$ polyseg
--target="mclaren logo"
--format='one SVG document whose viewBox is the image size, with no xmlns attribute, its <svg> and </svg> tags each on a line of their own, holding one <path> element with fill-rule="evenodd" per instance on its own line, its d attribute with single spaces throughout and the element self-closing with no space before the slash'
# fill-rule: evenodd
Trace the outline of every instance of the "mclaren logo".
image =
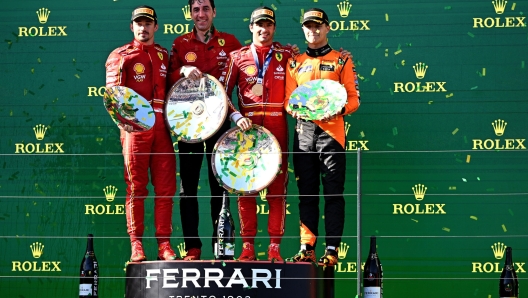
<svg viewBox="0 0 528 298">
<path fill-rule="evenodd" d="M 67 26 L 46 26 L 48 27 L 42 26 L 34 26 L 30 27 L 19 27 L 18 37 L 35 37 L 39 36 L 39 37 L 62 36 L 67 36 L 66 30 Z M 47 8 L 41 8 L 36 11 L 37 18 L 40 24 L 47 24 L 51 11 Z"/>
</svg>

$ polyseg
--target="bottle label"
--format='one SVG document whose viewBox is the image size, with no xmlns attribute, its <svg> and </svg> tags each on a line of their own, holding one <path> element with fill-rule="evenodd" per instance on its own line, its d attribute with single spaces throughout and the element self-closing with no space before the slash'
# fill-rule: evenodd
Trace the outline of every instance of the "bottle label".
<svg viewBox="0 0 528 298">
<path fill-rule="evenodd" d="M 79 296 L 91 296 L 93 295 L 92 290 L 92 285 L 90 284 L 80 284 L 79 287 Z"/>
<path fill-rule="evenodd" d="M 381 298 L 381 288 L 379 287 L 364 287 L 364 298 Z"/>
<path fill-rule="evenodd" d="M 235 245 L 234 244 L 226 243 L 224 253 L 227 256 L 234 256 Z"/>
</svg>

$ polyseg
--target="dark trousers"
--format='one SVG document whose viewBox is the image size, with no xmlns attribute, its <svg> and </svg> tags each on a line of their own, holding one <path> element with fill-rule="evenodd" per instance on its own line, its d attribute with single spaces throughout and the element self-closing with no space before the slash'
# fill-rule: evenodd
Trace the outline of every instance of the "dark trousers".
<svg viewBox="0 0 528 298">
<path fill-rule="evenodd" d="M 301 230 L 308 234 L 301 237 L 301 243 L 315 247 L 318 235 L 319 219 L 319 186 L 322 181 L 325 202 L 324 213 L 325 219 L 326 241 L 327 246 L 339 247 L 344 226 L 345 212 L 345 201 L 343 196 L 346 166 L 345 150 L 343 146 L 313 122 L 298 120 L 297 127 L 294 137 L 293 156 L 294 168 L 300 196 L 299 208 L 301 225 Z M 310 238 L 315 240 L 309 241 L 302 240 Z"/>
<path fill-rule="evenodd" d="M 180 211 L 182 226 L 186 249 L 195 248 L 202 248 L 202 243 L 198 235 L 199 217 L 199 211 L 197 193 L 200 176 L 200 172 L 204 155 L 207 160 L 208 174 L 208 184 L 211 192 L 210 203 L 210 214 L 212 221 L 212 234 L 211 245 L 213 245 L 217 235 L 215 224 L 221 209 L 222 203 L 222 195 L 225 190 L 216 179 L 212 170 L 212 152 L 217 141 L 230 127 L 230 121 L 226 120 L 218 132 L 204 142 L 196 143 L 190 143 L 178 142 L 179 153 L 181 186 L 180 189 Z"/>
</svg>

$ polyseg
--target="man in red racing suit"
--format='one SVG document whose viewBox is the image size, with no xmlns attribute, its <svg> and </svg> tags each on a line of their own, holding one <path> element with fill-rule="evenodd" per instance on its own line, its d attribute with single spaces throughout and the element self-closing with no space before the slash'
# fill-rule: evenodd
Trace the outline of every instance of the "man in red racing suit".
<svg viewBox="0 0 528 298">
<path fill-rule="evenodd" d="M 194 25 L 193 31 L 178 37 L 174 41 L 172 46 L 168 78 L 169 88 L 181 78 L 200 79 L 204 73 L 219 79 L 222 70 L 225 66 L 229 52 L 240 48 L 241 44 L 234 35 L 219 31 L 214 27 L 213 22 L 216 12 L 214 0 L 188 0 Z M 204 142 L 192 143 L 178 142 L 181 184 L 180 191 L 180 212 L 183 232 L 187 253 L 184 260 L 200 260 L 202 244 L 198 233 L 199 221 L 199 206 L 197 196 L 200 177 L 200 172 L 204 156 L 207 160 L 207 168 L 210 192 L 210 214 L 212 222 L 212 245 L 214 245 L 216 237 L 216 231 L 215 222 L 220 212 L 222 204 L 222 195 L 225 190 L 217 181 L 212 170 L 211 155 L 217 141 L 230 127 L 230 122 L 226 120 L 216 133 Z M 231 105 L 229 112 L 234 111 Z"/>
<path fill-rule="evenodd" d="M 165 260 L 175 259 L 176 255 L 172 249 L 169 242 L 172 231 L 172 219 L 173 197 L 176 191 L 176 163 L 172 141 L 164 120 L 163 111 L 168 63 L 168 51 L 154 42 L 154 33 L 158 27 L 156 13 L 152 7 L 141 6 L 134 9 L 132 16 L 131 29 L 134 33 L 134 40 L 130 43 L 118 48 L 111 52 L 106 62 L 106 87 L 124 86 L 132 89 L 149 101 L 153 107 L 155 116 L 155 124 L 150 130 L 139 132 L 132 132 L 129 125 L 121 125 L 120 138 L 123 149 L 124 163 L 124 177 L 127 185 L 126 210 L 127 230 L 130 236 L 132 251 L 130 261 L 145 261 L 146 257 L 142 247 L 142 238 L 144 230 L 144 201 L 148 194 L 147 186 L 149 179 L 149 168 L 155 195 L 154 203 L 155 227 L 155 234 L 158 244 L 158 259 Z"/>
<path fill-rule="evenodd" d="M 238 87 L 239 108 L 242 116 L 250 119 L 252 123 L 265 127 L 278 139 L 282 152 L 288 152 L 288 130 L 286 114 L 283 105 L 285 94 L 285 73 L 287 66 L 287 60 L 292 56 L 291 49 L 273 41 L 273 37 L 275 30 L 275 18 L 274 11 L 266 7 L 259 7 L 252 12 L 250 24 L 250 30 L 253 34 L 253 43 L 230 53 L 226 69 L 219 80 L 225 84 L 229 98 L 235 86 Z M 286 201 L 288 154 L 283 153 L 280 173 L 267 189 L 266 199 L 269 205 L 268 232 L 270 236 L 270 245 L 268 249 L 268 260 L 274 259 L 282 261 L 279 248 L 285 227 Z M 255 196 L 240 196 L 238 202 L 241 234 L 244 244 L 239 260 L 248 261 L 255 260 L 254 241 L 257 231 L 257 208 Z M 236 122 L 240 116 L 232 114 L 232 120 Z"/>
</svg>

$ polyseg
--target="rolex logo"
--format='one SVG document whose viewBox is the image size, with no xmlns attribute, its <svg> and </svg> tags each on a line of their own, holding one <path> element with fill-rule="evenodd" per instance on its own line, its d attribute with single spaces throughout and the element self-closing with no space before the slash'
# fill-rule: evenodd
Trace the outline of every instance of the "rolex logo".
<svg viewBox="0 0 528 298">
<path fill-rule="evenodd" d="M 32 254 L 34 258 L 40 258 L 43 253 L 44 246 L 42 243 L 36 242 L 32 244 L 31 243 L 30 247 Z"/>
<path fill-rule="evenodd" d="M 267 188 L 264 189 L 259 192 L 260 197 L 262 201 L 267 201 L 266 196 L 268 192 Z"/>
<path fill-rule="evenodd" d="M 423 79 L 425 77 L 426 71 L 428 67 L 425 63 L 419 62 L 420 63 L 416 63 L 415 67 L 414 65 L 413 68 L 414 70 L 417 78 L 419 79 Z"/>
<path fill-rule="evenodd" d="M 107 186 L 103 189 L 105 196 L 106 200 L 109 202 L 110 202 L 114 201 L 115 197 L 116 194 L 118 189 L 114 186 L 111 185 Z"/>
<path fill-rule="evenodd" d="M 503 0 L 493 0 L 492 3 L 494 7 L 496 13 L 499 14 L 503 14 L 507 3 L 507 1 Z"/>
<path fill-rule="evenodd" d="M 338 258 L 341 259 L 345 259 L 350 246 L 345 243 L 341 242 L 337 252 L 338 252 Z"/>
<path fill-rule="evenodd" d="M 185 20 L 189 21 L 193 18 L 191 18 L 190 7 L 191 6 L 187 5 L 182 8 L 182 11 L 184 15 Z"/>
<path fill-rule="evenodd" d="M 420 201 L 424 199 L 425 193 L 427 189 L 428 188 L 421 184 L 418 184 L 413 187 L 412 188 L 416 200 Z"/>
<path fill-rule="evenodd" d="M 36 11 L 36 13 L 38 17 L 38 19 L 41 24 L 45 24 L 47 21 L 50 14 L 50 11 L 46 8 L 40 8 L 40 9 Z"/>
<path fill-rule="evenodd" d="M 182 258 L 186 257 L 187 253 L 184 241 L 183 243 L 178 244 L 177 247 L 179 253 L 181 258 Z"/>
<path fill-rule="evenodd" d="M 494 257 L 497 259 L 502 259 L 504 255 L 506 248 L 507 247 L 503 244 L 505 243 L 496 242 L 498 243 L 494 243 L 491 247 L 494 254 Z"/>
<path fill-rule="evenodd" d="M 348 17 L 350 10 L 352 6 L 352 4 L 350 4 L 348 0 L 347 0 L 340 2 L 337 6 L 341 17 L 345 18 Z"/>
<path fill-rule="evenodd" d="M 504 120 L 498 119 L 493 122 L 492 123 L 493 128 L 495 133 L 497 136 L 501 136 L 503 135 L 507 124 Z"/>
<path fill-rule="evenodd" d="M 37 140 L 43 140 L 46 132 L 47 131 L 47 127 L 46 127 L 42 124 L 37 124 L 33 129 Z"/>
</svg>

